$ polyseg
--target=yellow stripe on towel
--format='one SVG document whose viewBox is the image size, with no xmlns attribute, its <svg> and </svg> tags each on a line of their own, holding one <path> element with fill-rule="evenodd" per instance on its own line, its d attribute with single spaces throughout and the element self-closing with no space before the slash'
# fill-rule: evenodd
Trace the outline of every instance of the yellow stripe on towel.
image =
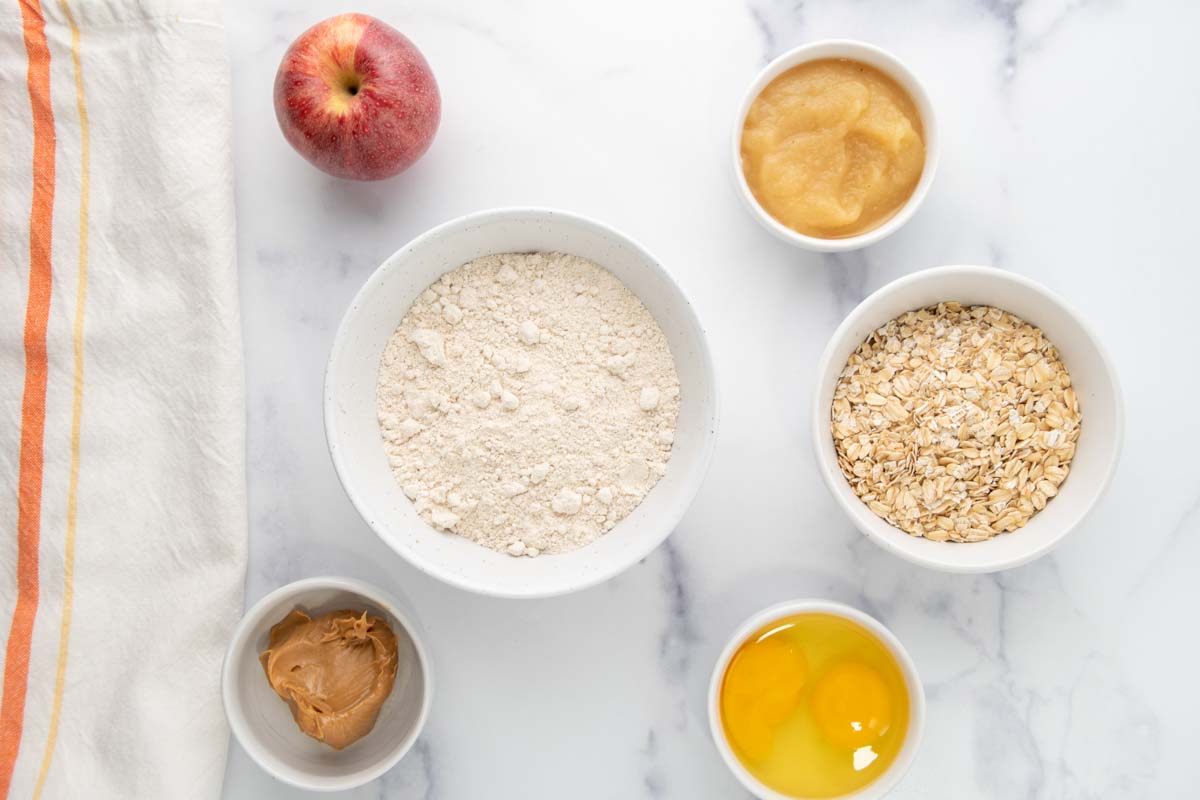
<svg viewBox="0 0 1200 800">
<path fill-rule="evenodd" d="M 77 513 L 77 501 L 80 461 L 80 446 L 83 388 L 83 339 L 87 284 L 90 180 L 90 133 L 80 51 L 80 32 L 67 0 L 57 0 L 69 24 L 76 96 L 80 128 L 80 175 L 79 242 L 76 302 L 73 327 L 74 370 L 70 462 L 67 504 L 67 524 L 65 536 L 63 594 L 55 684 L 52 709 L 45 747 L 33 795 L 34 800 L 40 798 L 52 762 L 60 719 L 68 658 L 74 587 L 74 559 Z"/>
</svg>

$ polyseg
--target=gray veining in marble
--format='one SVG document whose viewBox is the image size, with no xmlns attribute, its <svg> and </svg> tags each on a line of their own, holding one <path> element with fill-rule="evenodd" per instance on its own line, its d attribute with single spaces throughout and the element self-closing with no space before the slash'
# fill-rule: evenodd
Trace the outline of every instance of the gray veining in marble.
<svg viewBox="0 0 1200 800">
<path fill-rule="evenodd" d="M 909 648 L 923 677 L 930 705 L 923 748 L 894 798 L 1174 798 L 1195 795 L 1200 648 L 1191 634 L 1200 602 L 1200 485 L 1192 454 L 1200 445 L 1194 321 L 1200 269 L 1192 239 L 1199 173 L 1200 79 L 1194 56 L 1200 5 L 1162 0 L 804 0 L 610 0 L 603 2 L 420 0 L 229 2 L 225 10 L 234 84 L 239 245 L 248 384 L 251 553 L 247 600 L 298 577 L 334 572 L 382 583 L 406 595 L 429 633 L 439 686 L 429 725 L 417 748 L 385 777 L 345 797 L 456 800 L 483 798 L 744 798 L 709 742 L 703 698 L 712 664 L 732 629 L 751 613 L 781 599 L 814 595 L 848 602 L 882 619 Z M 497 602 L 442 586 L 402 562 L 375 538 L 346 500 L 330 465 L 322 433 L 321 388 L 325 360 L 343 308 L 376 265 L 411 237 L 456 215 L 505 204 L 549 204 L 603 219 L 644 243 L 677 277 L 705 322 L 721 382 L 723 425 L 710 475 L 696 502 L 668 543 L 616 580 L 576 595 L 544 601 Z M 1119 368 L 1127 406 L 1127 449 L 1111 489 L 1088 520 L 1049 557 L 997 576 L 948 576 L 901 563 L 855 533 L 816 475 L 808 426 L 815 363 L 831 332 L 863 296 L 914 269 L 948 263 L 989 263 L 1030 276 L 1064 295 L 1094 324 Z M 937 110 L 944 143 L 938 178 L 923 209 L 894 237 L 865 251 L 837 256 L 803 253 L 770 237 L 742 209 L 729 181 L 728 128 L 744 88 L 766 61 L 797 44 L 827 37 L 860 38 L 894 51 L 925 79 Z M 291 38 L 321 17 L 350 9 L 378 15 L 411 36 L 434 66 L 446 102 L 442 127 L 430 153 L 401 179 L 363 186 L 323 177 L 290 151 L 278 132 L 270 99 L 275 67 Z M 224 792 L 229 799 L 301 797 L 264 773 L 233 743 Z"/>
</svg>

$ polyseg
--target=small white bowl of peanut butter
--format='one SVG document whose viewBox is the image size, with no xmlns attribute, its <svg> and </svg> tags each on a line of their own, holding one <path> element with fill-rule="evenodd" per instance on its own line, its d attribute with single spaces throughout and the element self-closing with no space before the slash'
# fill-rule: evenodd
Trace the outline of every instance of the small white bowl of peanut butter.
<svg viewBox="0 0 1200 800">
<path fill-rule="evenodd" d="M 936 173 L 940 146 L 936 121 L 928 94 L 916 76 L 896 56 L 869 44 L 847 40 L 824 40 L 795 48 L 769 63 L 749 86 L 735 119 L 731 140 L 735 186 L 750 212 L 770 233 L 797 246 L 820 252 L 848 251 L 872 245 L 899 229 L 915 212 L 927 194 Z"/>
<path fill-rule="evenodd" d="M 273 591 L 248 610 L 234 632 L 222 670 L 222 698 L 231 730 L 247 754 L 273 777 L 299 788 L 318 791 L 347 790 L 369 782 L 390 769 L 412 748 L 426 721 L 433 696 L 429 657 L 415 622 L 395 597 L 376 587 L 350 578 L 322 577 L 298 581 Z"/>
</svg>

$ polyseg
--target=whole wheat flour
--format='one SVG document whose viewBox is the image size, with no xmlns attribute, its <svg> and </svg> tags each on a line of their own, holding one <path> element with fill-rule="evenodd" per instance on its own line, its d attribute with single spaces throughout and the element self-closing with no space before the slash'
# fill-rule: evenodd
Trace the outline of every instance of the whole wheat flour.
<svg viewBox="0 0 1200 800">
<path fill-rule="evenodd" d="M 673 441 L 679 406 L 679 383 L 665 335 L 637 297 L 607 271 L 586 259 L 560 253 L 516 253 L 481 257 L 442 276 L 414 302 L 387 344 L 378 374 L 377 403 L 384 444 L 395 477 L 421 516 L 436 527 L 516 557 L 565 552 L 593 542 L 630 513 L 665 472 Z"/>
</svg>

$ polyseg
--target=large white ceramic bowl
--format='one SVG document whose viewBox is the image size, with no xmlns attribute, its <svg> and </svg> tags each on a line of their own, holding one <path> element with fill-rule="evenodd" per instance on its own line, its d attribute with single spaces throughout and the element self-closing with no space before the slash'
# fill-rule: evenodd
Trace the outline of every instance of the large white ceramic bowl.
<svg viewBox="0 0 1200 800">
<path fill-rule="evenodd" d="M 726 737 L 720 711 L 720 694 L 726 670 L 738 649 L 754 632 L 776 620 L 799 614 L 826 614 L 843 618 L 858 624 L 874 635 L 896 660 L 904 679 L 909 701 L 909 721 L 901 750 L 887 770 L 871 783 L 856 792 L 839 796 L 835 800 L 879 800 L 899 783 L 913 762 L 923 736 L 926 706 L 926 697 L 914 663 L 896 636 L 875 618 L 855 608 L 836 602 L 819 599 L 797 599 L 776 604 L 761 611 L 746 620 L 730 638 L 715 665 L 709 681 L 707 704 L 710 734 L 725 764 L 746 789 L 761 800 L 807 800 L 785 795 L 768 787 L 752 775 L 740 761 Z"/>
<path fill-rule="evenodd" d="M 474 214 L 448 222 L 416 238 L 383 263 L 355 297 L 338 330 L 327 369 L 325 388 L 325 427 L 333 464 L 353 504 L 384 542 L 416 567 L 450 584 L 483 594 L 508 597 L 538 597 L 568 593 L 602 582 L 641 560 L 670 534 L 696 494 L 709 465 L 716 436 L 718 409 L 715 376 L 705 334 L 688 299 L 659 263 L 638 244 L 599 222 L 563 212 L 536 208 L 507 208 Z M 463 538 L 435 530 L 422 520 L 393 477 L 383 448 L 376 409 L 377 369 L 386 343 L 415 298 L 439 276 L 488 253 L 560 251 L 590 259 L 612 273 L 637 295 L 662 328 L 671 349 L 681 386 L 681 402 L 674 445 L 665 475 L 631 514 L 600 539 L 574 552 L 517 559 L 489 550 Z"/>
<path fill-rule="evenodd" d="M 222 699 L 231 730 L 249 756 L 271 775 L 293 786 L 314 791 L 345 791 L 371 781 L 395 765 L 412 748 L 428 717 L 433 695 L 431 663 L 417 623 L 397 598 L 379 588 L 354 579 L 319 576 L 291 583 L 270 593 L 246 612 L 233 634 L 222 668 Z M 381 708 L 372 731 L 340 752 L 311 738 L 298 728 L 285 701 L 273 692 L 258 657 L 267 648 L 270 629 L 296 607 L 314 615 L 345 609 L 368 611 L 387 620 L 398 640 L 398 667 L 393 689 Z"/>
<path fill-rule="evenodd" d="M 924 86 L 913 72 L 896 56 L 874 45 L 852 40 L 821 40 L 792 49 L 773 60 L 760 72 L 748 87 L 735 117 L 731 138 L 731 160 L 735 187 L 748 211 L 767 230 L 779 238 L 804 249 L 821 252 L 841 252 L 858 249 L 871 245 L 894 233 L 910 219 L 926 197 L 935 177 L 940 155 L 940 135 L 932 103 Z M 925 164 L 917 185 L 905 204 L 881 225 L 858 235 L 840 238 L 822 238 L 802 234 L 782 224 L 761 206 L 748 185 L 742 165 L 741 140 L 746 117 L 753 102 L 770 82 L 783 73 L 801 64 L 822 59 L 846 59 L 868 64 L 893 78 L 911 97 L 921 118 L 925 148 Z"/>
<path fill-rule="evenodd" d="M 820 471 L 836 499 L 861 531 L 887 550 L 909 561 L 949 572 L 990 572 L 1017 566 L 1045 554 L 1074 529 L 1105 491 L 1115 470 L 1123 441 L 1123 407 L 1117 377 L 1112 363 L 1092 330 L 1062 298 L 1027 278 L 993 268 L 970 266 L 946 266 L 921 271 L 889 283 L 865 299 L 837 328 L 818 365 L 812 422 L 814 446 Z M 872 331 L 905 312 L 943 301 L 991 305 L 1004 309 L 1041 328 L 1060 353 L 1079 399 L 1082 417 L 1080 436 L 1070 471 L 1057 496 L 1022 528 L 978 543 L 937 542 L 909 535 L 874 514 L 854 493 L 838 466 L 831 430 L 830 410 L 836 382 L 850 355 Z"/>
</svg>

